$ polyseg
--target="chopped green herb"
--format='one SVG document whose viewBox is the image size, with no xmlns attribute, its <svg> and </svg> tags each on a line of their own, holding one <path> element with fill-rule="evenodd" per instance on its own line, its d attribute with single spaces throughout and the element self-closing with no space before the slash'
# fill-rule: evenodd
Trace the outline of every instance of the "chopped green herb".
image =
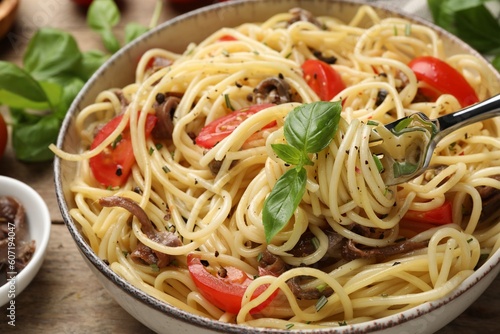
<svg viewBox="0 0 500 334">
<path fill-rule="evenodd" d="M 394 177 L 396 178 L 402 175 L 408 175 L 413 173 L 418 169 L 418 165 L 407 162 L 395 162 L 393 165 Z"/>
<path fill-rule="evenodd" d="M 112 143 L 111 145 L 112 149 L 115 149 L 118 144 L 123 138 L 122 134 L 120 134 Z"/>
<path fill-rule="evenodd" d="M 163 166 L 162 169 L 165 173 L 169 173 L 170 171 L 170 170 L 167 166 Z"/>
<path fill-rule="evenodd" d="M 150 147 L 149 151 L 149 155 L 152 155 L 154 152 L 154 148 L 152 147 Z"/>
<path fill-rule="evenodd" d="M 231 103 L 230 99 L 228 94 L 226 94 L 224 95 L 225 103 L 227 108 L 233 111 L 235 110 Z"/>
<path fill-rule="evenodd" d="M 155 144 L 155 146 L 157 150 L 159 150 L 164 146 L 160 143 L 156 143 L 158 144 Z"/>
<path fill-rule="evenodd" d="M 412 118 L 411 117 L 407 117 L 398 122 L 398 123 L 394 129 L 395 132 L 400 132 L 405 129 L 411 124 L 412 120 Z"/>
<path fill-rule="evenodd" d="M 381 161 L 377 155 L 373 154 L 372 155 L 374 160 L 377 167 L 377 169 L 379 173 L 383 171 L 384 169 L 383 165 Z"/>
<path fill-rule="evenodd" d="M 259 253 L 257 257 L 257 261 L 260 262 L 261 261 L 263 257 L 263 253 L 261 253 L 263 252 Z"/>
<path fill-rule="evenodd" d="M 315 308 L 318 313 L 327 303 L 328 301 L 328 298 L 324 296 L 321 296 L 318 300 L 316 304 L 315 303 Z"/>
<path fill-rule="evenodd" d="M 344 320 L 345 321 L 340 321 L 338 322 L 339 326 L 347 326 L 347 322 Z"/>
<path fill-rule="evenodd" d="M 405 30 L 405 36 L 410 36 L 411 34 L 411 25 L 409 22 L 407 25 L 406 23 Z"/>
<path fill-rule="evenodd" d="M 294 324 L 287 324 L 285 327 L 285 329 L 290 329 L 294 327 Z"/>
<path fill-rule="evenodd" d="M 318 238 L 317 237 L 313 237 L 311 240 L 312 243 L 316 250 L 317 249 L 320 247 L 320 242 Z"/>
<path fill-rule="evenodd" d="M 159 268 L 157 264 L 151 264 L 150 266 L 153 272 L 159 272 L 160 269 Z"/>
</svg>

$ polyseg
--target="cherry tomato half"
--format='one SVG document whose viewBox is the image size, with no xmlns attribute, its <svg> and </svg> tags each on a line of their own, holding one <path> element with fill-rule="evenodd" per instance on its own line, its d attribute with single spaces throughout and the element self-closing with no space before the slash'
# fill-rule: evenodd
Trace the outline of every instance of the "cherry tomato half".
<svg viewBox="0 0 500 334">
<path fill-rule="evenodd" d="M 234 41 L 238 40 L 234 37 L 230 35 L 225 35 L 221 36 L 218 40 L 219 41 Z"/>
<path fill-rule="evenodd" d="M 6 124 L 2 115 L 0 113 L 0 158 L 1 158 L 5 150 L 7 143 L 8 139 L 8 135 L 7 128 Z"/>
<path fill-rule="evenodd" d="M 318 96 L 323 101 L 329 101 L 346 87 L 345 86 L 339 73 L 331 66 L 325 62 L 315 59 L 308 59 L 302 64 L 303 76 L 310 88 L 313 89 Z"/>
<path fill-rule="evenodd" d="M 110 145 L 97 155 L 91 158 L 89 162 L 91 170 L 96 180 L 105 186 L 116 187 L 123 185 L 128 178 L 132 167 L 135 161 L 129 126 L 128 124 L 121 135 Z M 92 150 L 105 140 L 116 128 L 121 122 L 123 115 L 118 115 L 109 121 L 96 135 L 91 145 Z M 145 130 L 147 136 L 151 133 L 156 123 L 157 119 L 155 115 L 147 115 Z"/>
<path fill-rule="evenodd" d="M 403 220 L 410 221 L 416 223 L 421 223 L 437 225 L 441 225 L 450 224 L 453 222 L 452 215 L 452 203 L 449 201 L 445 201 L 443 205 L 434 209 L 427 211 L 422 211 L 410 210 L 404 215 Z"/>
<path fill-rule="evenodd" d="M 229 313 L 236 314 L 240 311 L 243 296 L 248 286 L 253 280 L 248 274 L 234 267 L 224 267 L 226 275 L 222 278 L 217 272 L 212 273 L 202 264 L 199 256 L 191 253 L 187 257 L 187 264 L 190 275 L 201 294 L 211 303 L 217 307 Z M 266 307 L 274 298 L 277 294 L 276 290 L 268 299 L 258 306 L 252 309 L 250 313 L 257 313 Z M 265 291 L 266 286 L 258 287 L 251 298 L 255 298 Z"/>
<path fill-rule="evenodd" d="M 252 115 L 262 110 L 275 105 L 273 104 L 258 104 L 235 111 L 225 116 L 219 118 L 206 125 L 201 130 L 195 141 L 197 145 L 201 146 L 208 149 L 212 148 L 219 142 L 231 134 L 241 123 Z M 274 126 L 274 122 L 264 127 L 266 128 Z"/>
<path fill-rule="evenodd" d="M 424 82 L 428 85 L 442 94 L 450 94 L 456 97 L 462 107 L 465 107 L 478 102 L 479 100 L 474 90 L 460 73 L 447 63 L 437 58 L 430 56 L 423 56 L 413 59 L 409 64 L 409 66 L 415 74 L 418 80 Z M 427 95 L 432 98 L 435 92 L 427 91 Z M 426 92 L 421 91 L 425 96 Z"/>
</svg>

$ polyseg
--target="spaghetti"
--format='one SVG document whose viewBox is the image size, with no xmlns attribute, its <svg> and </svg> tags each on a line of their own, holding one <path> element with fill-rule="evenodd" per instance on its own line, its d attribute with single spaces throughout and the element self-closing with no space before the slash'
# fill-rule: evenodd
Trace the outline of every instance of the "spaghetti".
<svg viewBox="0 0 500 334">
<path fill-rule="evenodd" d="M 456 96 L 442 93 L 435 101 L 421 101 L 422 84 L 407 64 L 416 57 L 427 55 L 444 60 L 461 73 L 481 100 L 499 92 L 483 63 L 469 55 L 446 56 L 439 36 L 432 29 L 397 18 L 380 19 L 371 7 L 363 6 L 348 24 L 328 16 L 316 17 L 297 9 L 271 17 L 267 21 L 220 29 L 197 45 L 190 45 L 182 55 L 156 48 L 145 52 L 138 65 L 134 84 L 101 92 L 94 102 L 76 116 L 75 124 L 85 147 L 92 147 L 77 155 L 52 148 L 63 159 L 78 161 L 78 175 L 71 185 L 76 207 L 69 212 L 98 256 L 108 261 L 112 270 L 143 291 L 174 306 L 200 316 L 257 327 L 305 329 L 357 323 L 390 315 L 446 295 L 474 271 L 483 256 L 498 250 L 500 231 L 496 216 L 485 217 L 486 189 L 493 193 L 500 189 L 499 122 L 496 118 L 455 131 L 438 145 L 432 164 L 437 166 L 407 184 L 385 187 L 368 141 L 375 122 L 384 124 L 420 110 L 432 118 L 460 109 Z M 264 203 L 280 177 L 292 167 L 276 156 L 271 144 L 286 143 L 283 127 L 288 114 L 297 107 L 319 101 L 318 91 L 308 84 L 301 66 L 307 59 L 336 60 L 332 66 L 345 86 L 330 99 L 342 102 L 342 117 L 328 147 L 310 156 L 313 164 L 305 166 L 307 177 L 304 194 L 288 223 L 267 244 L 262 218 Z M 121 185 L 99 184 L 90 160 L 114 148 L 114 143 L 128 132 L 135 160 Z M 215 303 L 203 288 L 202 277 L 196 277 L 195 266 L 231 285 L 231 270 L 248 274 L 239 280 L 247 282 L 235 313 Z M 203 129 L 233 111 L 252 111 L 211 148 L 197 139 Z M 448 207 L 453 217 L 447 224 L 407 223 L 414 217 Z M 148 116 L 166 119 L 162 131 L 168 135 L 159 138 L 148 126 Z M 121 117 L 100 143 L 95 143 L 95 134 L 117 114 Z M 364 19 L 374 22 L 368 29 L 359 25 Z M 251 106 L 272 103 L 257 111 Z"/>
</svg>

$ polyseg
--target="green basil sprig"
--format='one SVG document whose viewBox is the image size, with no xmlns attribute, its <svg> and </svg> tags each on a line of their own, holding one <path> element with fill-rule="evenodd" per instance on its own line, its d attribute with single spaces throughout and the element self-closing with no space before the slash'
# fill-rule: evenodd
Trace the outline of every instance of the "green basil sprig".
<svg viewBox="0 0 500 334">
<path fill-rule="evenodd" d="M 287 144 L 272 144 L 273 151 L 286 163 L 295 166 L 283 174 L 278 180 L 265 201 L 262 216 L 266 240 L 268 244 L 276 234 L 280 232 L 290 219 L 301 201 L 306 188 L 307 174 L 305 166 L 314 164 L 310 158 L 311 154 L 317 153 L 326 148 L 332 140 L 337 130 L 340 119 L 341 105 L 340 101 L 334 102 L 316 102 L 299 106 L 294 109 L 287 115 L 284 125 L 284 134 Z"/>
<path fill-rule="evenodd" d="M 500 18 L 496 17 L 485 4 L 488 2 L 494 2 L 494 0 L 427 0 L 427 3 L 433 17 L 434 23 L 449 31 L 463 40 L 481 53 L 492 56 L 492 63 L 500 72 Z"/>
<path fill-rule="evenodd" d="M 100 34 L 104 46 L 109 52 L 114 53 L 120 49 L 121 45 L 113 30 L 119 23 L 121 19 L 121 17 L 119 9 L 114 0 L 94 0 L 88 9 L 87 18 L 87 25 L 93 30 Z M 130 23 L 125 26 L 125 43 L 128 43 L 143 34 L 156 25 L 160 15 L 162 7 L 162 0 L 157 0 L 153 16 L 149 27 L 144 26 L 135 22 Z"/>
<path fill-rule="evenodd" d="M 0 61 L 0 105 L 8 105 L 12 122 L 12 145 L 17 159 L 28 162 L 50 161 L 53 157 L 53 153 L 48 147 L 56 140 L 61 124 L 70 105 L 85 83 L 110 55 L 98 50 L 80 51 L 75 38 L 67 32 L 51 28 L 41 28 L 32 37 L 23 56 L 23 68 L 8 62 Z M 87 14 L 88 25 L 107 37 L 103 37 L 103 44 L 108 51 L 115 52 L 120 46 L 111 29 L 120 21 L 120 14 L 114 0 L 97 0 L 92 3 Z M 126 43 L 149 29 L 138 24 L 130 23 L 126 27 Z M 162 5 L 162 0 L 158 0 L 150 26 L 156 25 Z"/>
</svg>

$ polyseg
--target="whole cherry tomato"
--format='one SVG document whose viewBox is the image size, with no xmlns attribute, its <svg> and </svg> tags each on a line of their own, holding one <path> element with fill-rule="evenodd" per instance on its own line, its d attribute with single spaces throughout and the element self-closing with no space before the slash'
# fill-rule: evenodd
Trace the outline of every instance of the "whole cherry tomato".
<svg viewBox="0 0 500 334">
<path fill-rule="evenodd" d="M 8 136 L 7 127 L 3 117 L 2 118 L 2 114 L 0 114 L 0 158 L 1 158 L 5 150 L 8 139 Z"/>
<path fill-rule="evenodd" d="M 433 99 L 441 94 L 450 94 L 456 97 L 462 107 L 465 107 L 478 102 L 479 100 L 474 90 L 460 73 L 454 68 L 447 63 L 437 58 L 430 56 L 421 56 L 413 59 L 409 64 L 409 66 L 415 74 L 418 80 L 426 83 L 430 88 L 420 90 L 425 95 Z"/>
</svg>

